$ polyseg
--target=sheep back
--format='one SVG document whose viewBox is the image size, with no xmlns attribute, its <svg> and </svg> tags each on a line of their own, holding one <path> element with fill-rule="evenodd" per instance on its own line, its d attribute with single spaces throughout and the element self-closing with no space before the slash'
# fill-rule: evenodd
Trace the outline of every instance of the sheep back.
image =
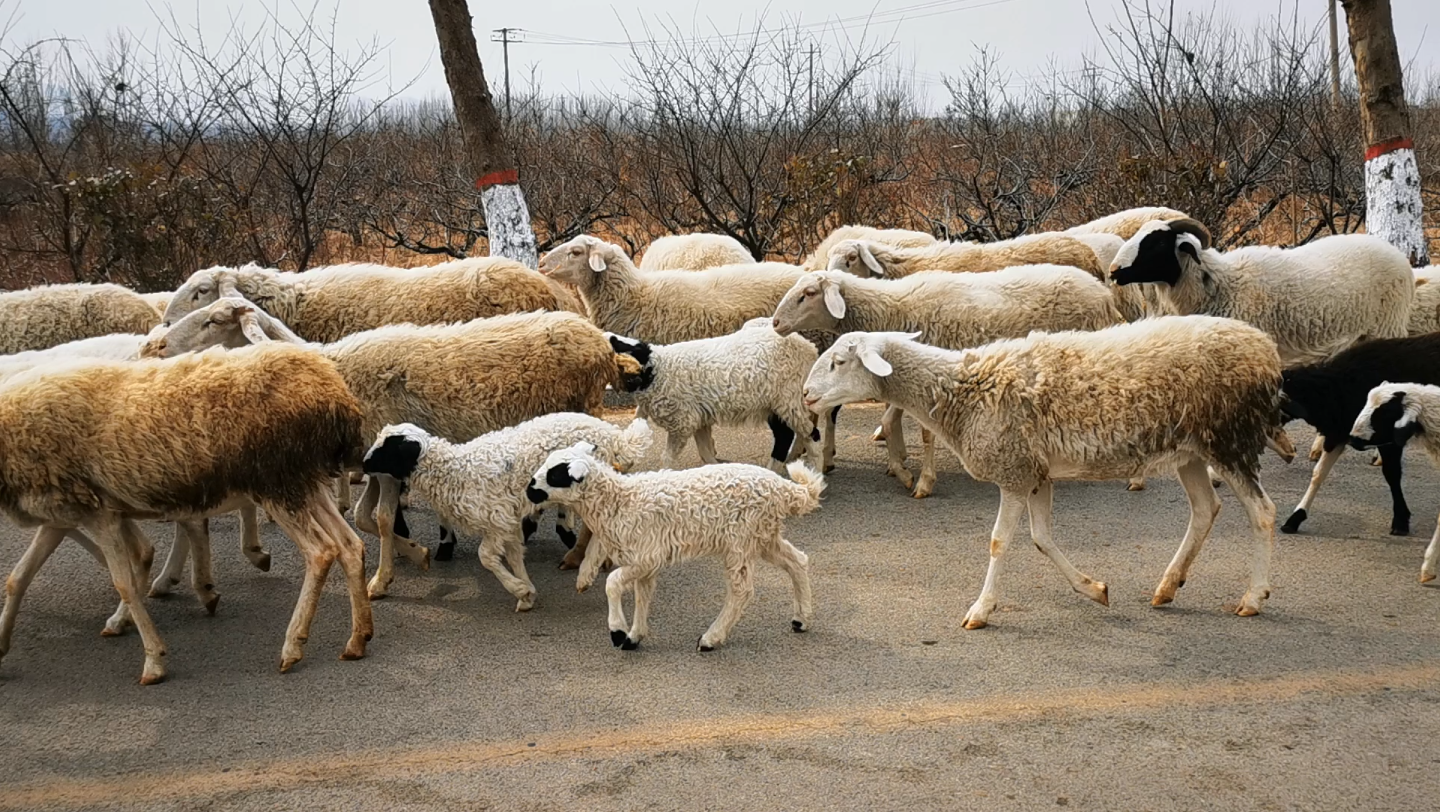
<svg viewBox="0 0 1440 812">
<path fill-rule="evenodd" d="M 640 271 L 674 270 L 698 270 L 725 265 L 753 263 L 754 257 L 739 241 L 727 235 L 708 233 L 660 236 L 648 246 L 638 265 Z"/>
<path fill-rule="evenodd" d="M 1153 220 L 1169 220 L 1189 218 L 1185 213 L 1165 207 L 1138 207 L 1108 215 L 1068 229 L 1063 232 L 1070 235 L 1102 233 L 1114 234 L 1125 240 L 1130 239 L 1144 224 Z"/>
<path fill-rule="evenodd" d="M 832 230 L 802 262 L 801 267 L 806 271 L 823 270 L 829 268 L 829 256 L 832 248 L 842 241 L 863 239 L 889 246 L 903 248 L 914 248 L 928 246 L 937 242 L 936 238 L 928 233 L 903 229 L 882 229 L 859 225 L 845 225 Z"/>
<path fill-rule="evenodd" d="M 155 309 L 139 294 L 115 284 L 67 284 L 36 287 L 0 295 L 0 355 L 47 348 L 75 340 L 119 333 L 145 333 L 160 323 L 160 318 Z"/>
<path fill-rule="evenodd" d="M 1408 335 L 1415 336 L 1440 331 L 1440 268 L 1433 266 L 1414 269 L 1415 283 L 1415 298 L 1408 324 Z"/>
<path fill-rule="evenodd" d="M 601 329 L 651 343 L 666 344 L 725 335 L 735 332 L 751 319 L 770 315 L 802 272 L 796 266 L 780 263 L 753 263 L 712 268 L 701 271 L 658 271 L 635 275 L 635 279 L 602 297 L 592 296 L 589 301 L 592 317 Z"/>
</svg>

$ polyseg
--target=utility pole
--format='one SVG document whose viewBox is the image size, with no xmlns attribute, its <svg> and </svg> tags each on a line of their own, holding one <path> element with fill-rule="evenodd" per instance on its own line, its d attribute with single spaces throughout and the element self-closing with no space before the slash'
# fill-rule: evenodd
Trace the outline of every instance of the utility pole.
<svg viewBox="0 0 1440 812">
<path fill-rule="evenodd" d="M 1328 14 L 1330 49 L 1330 65 L 1332 100 L 1332 105 L 1337 111 L 1341 104 L 1341 93 L 1340 78 L 1337 13 L 1337 0 L 1328 0 Z"/>
<path fill-rule="evenodd" d="M 508 46 L 512 39 L 512 35 L 519 32 L 515 29 L 505 27 L 491 31 L 491 40 L 501 42 L 502 46 L 505 105 L 505 113 L 507 124 L 511 119 L 511 101 L 510 76 L 508 54 Z"/>
<path fill-rule="evenodd" d="M 537 249 L 527 205 L 519 183 L 517 168 L 485 79 L 466 0 L 429 0 L 438 40 L 442 64 L 451 93 L 455 116 L 462 132 L 468 167 L 477 178 L 475 184 L 481 195 L 491 255 L 507 257 L 533 268 L 537 267 Z"/>
<path fill-rule="evenodd" d="M 1415 268 L 1428 264 L 1428 244 L 1424 233 L 1420 177 L 1411 132 L 1411 124 L 1404 95 L 1402 71 L 1394 34 L 1390 0 L 1341 0 L 1346 13 L 1350 49 L 1353 57 L 1359 93 L 1360 109 L 1366 144 L 1365 176 L 1367 208 L 1366 225 L 1368 233 L 1382 237 L 1404 253 Z"/>
</svg>

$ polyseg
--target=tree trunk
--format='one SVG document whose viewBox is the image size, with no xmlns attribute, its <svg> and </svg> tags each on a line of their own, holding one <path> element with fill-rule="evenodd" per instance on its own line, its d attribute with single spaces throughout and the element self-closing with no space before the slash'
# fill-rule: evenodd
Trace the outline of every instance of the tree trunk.
<svg viewBox="0 0 1440 812">
<path fill-rule="evenodd" d="M 513 259 L 533 268 L 537 268 L 537 249 L 527 205 L 518 181 L 518 173 L 483 73 L 466 0 L 429 0 L 438 38 L 440 53 L 457 120 L 461 128 L 470 168 L 475 175 L 484 211 L 491 255 Z"/>
<path fill-rule="evenodd" d="M 1341 0 L 1346 12 L 1349 43 L 1355 65 L 1367 149 L 1365 167 L 1367 206 L 1367 230 L 1396 246 L 1417 267 L 1428 264 L 1428 247 L 1423 228 L 1420 177 L 1414 149 L 1389 0 Z"/>
</svg>

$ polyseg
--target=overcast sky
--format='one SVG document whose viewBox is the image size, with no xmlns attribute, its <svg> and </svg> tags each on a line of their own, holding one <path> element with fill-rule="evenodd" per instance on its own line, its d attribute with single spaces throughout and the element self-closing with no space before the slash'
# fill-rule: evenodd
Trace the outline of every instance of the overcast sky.
<svg viewBox="0 0 1440 812">
<path fill-rule="evenodd" d="M 534 32 L 529 39 L 625 40 L 627 28 L 638 39 L 646 21 L 668 20 L 688 34 L 732 33 L 753 28 L 762 13 L 769 28 L 795 18 L 807 25 L 839 20 L 845 36 L 859 37 L 865 16 L 875 15 L 868 32 L 872 40 L 892 42 L 896 62 L 912 71 L 920 90 L 937 99 L 939 77 L 971 62 L 979 45 L 987 46 L 1018 84 L 1043 79 L 1052 64 L 1072 68 L 1098 49 L 1099 37 L 1089 15 L 1103 26 L 1115 19 L 1119 0 L 1065 0 L 731 0 L 690 4 L 673 0 L 628 0 L 622 3 L 527 0 L 512 2 L 469 1 L 491 87 L 498 87 L 501 68 L 500 45 L 489 40 L 489 30 L 504 26 Z M 167 3 L 162 0 L 23 0 L 11 0 L 0 7 L 18 11 L 7 46 L 59 35 L 101 46 L 121 29 L 142 37 L 155 35 L 157 15 L 171 10 L 189 25 L 197 20 L 206 37 L 218 37 L 235 21 L 250 30 L 266 22 L 268 7 L 284 20 L 298 16 L 293 0 L 196 0 Z M 415 80 L 407 95 L 427 96 L 445 92 L 431 20 L 425 0 L 338 0 L 337 41 L 350 48 L 376 40 L 385 47 L 388 71 L 396 86 Z M 554 91 L 591 91 L 623 85 L 626 49 L 601 45 L 546 45 L 522 42 L 510 46 L 512 82 L 537 70 L 543 89 Z M 1440 67 L 1440 0 L 1392 0 L 1401 57 L 1415 74 L 1434 75 Z M 1217 12 L 1245 26 L 1295 10 L 1294 0 L 1174 0 L 1178 12 Z M 1323 23 L 1327 0 L 1299 0 L 1301 17 L 1307 27 Z M 328 17 L 337 0 L 320 0 L 320 15 Z M 1346 49 L 1343 12 L 1340 24 L 1341 48 Z M 298 0 L 307 11 L 313 0 Z"/>
</svg>

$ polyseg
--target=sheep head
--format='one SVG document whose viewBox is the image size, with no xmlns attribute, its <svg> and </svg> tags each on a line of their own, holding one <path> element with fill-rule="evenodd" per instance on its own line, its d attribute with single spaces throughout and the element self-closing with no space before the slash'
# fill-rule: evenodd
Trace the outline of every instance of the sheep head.
<svg viewBox="0 0 1440 812">
<path fill-rule="evenodd" d="M 882 260 L 884 253 L 883 249 L 879 244 L 869 240 L 859 239 L 841 240 L 831 248 L 828 260 L 828 269 L 840 271 L 863 277 L 883 277 L 887 275 L 887 270 Z"/>
<path fill-rule="evenodd" d="M 819 271 L 808 273 L 800 277 L 778 304 L 772 320 L 772 327 L 783 336 L 806 330 L 814 330 L 834 332 L 847 311 L 843 290 L 845 275 L 837 271 Z"/>
<path fill-rule="evenodd" d="M 1201 252 L 1211 247 L 1211 237 L 1204 225 L 1190 218 L 1179 218 L 1171 221 L 1155 220 L 1147 222 L 1124 244 L 1116 255 L 1109 270 L 1111 280 L 1118 285 L 1154 283 L 1176 286 L 1179 282 L 1186 262 L 1198 262 Z"/>
<path fill-rule="evenodd" d="M 413 473 L 429 445 L 430 435 L 414 424 L 406 423 L 395 425 L 387 425 L 378 433 L 377 438 L 363 458 L 362 469 L 366 475 L 386 475 L 401 481 L 407 480 Z"/>
<path fill-rule="evenodd" d="M 181 287 L 174 292 L 167 306 L 161 324 L 168 326 L 174 324 L 187 315 L 214 302 L 222 296 L 238 295 L 236 288 L 237 281 L 236 276 L 232 269 L 217 266 L 197 271 L 191 275 Z"/>
<path fill-rule="evenodd" d="M 556 280 L 586 288 L 594 275 L 608 270 L 625 256 L 619 247 L 589 235 L 579 235 L 549 251 L 540 259 L 539 268 L 541 273 Z"/>
<path fill-rule="evenodd" d="M 198 351 L 217 346 L 232 348 L 278 340 L 300 343 L 300 339 L 254 304 L 237 295 L 229 295 L 190 313 L 167 328 L 156 328 L 142 349 L 142 357 L 171 357 L 185 352 Z"/>
<path fill-rule="evenodd" d="M 1415 398 L 1409 396 L 1421 385 L 1411 384 L 1395 384 L 1386 382 L 1369 391 L 1366 405 L 1357 418 L 1351 430 L 1350 444 L 1358 449 L 1369 448 L 1391 443 L 1403 448 L 1410 438 L 1423 431 L 1419 418 L 1420 407 Z"/>
<path fill-rule="evenodd" d="M 885 356 L 895 343 L 914 341 L 920 333 L 873 333 L 855 332 L 843 335 L 816 360 L 806 380 L 803 395 L 806 407 L 816 414 L 823 414 L 833 407 L 862 400 L 883 400 L 883 379 L 891 375 L 894 369 Z"/>
<path fill-rule="evenodd" d="M 587 442 L 580 442 L 569 448 L 552 452 L 533 476 L 526 489 L 527 500 L 537 505 L 553 500 L 558 500 L 563 503 L 565 495 L 589 478 L 593 472 L 606 464 L 594 457 L 596 446 Z"/>
</svg>

